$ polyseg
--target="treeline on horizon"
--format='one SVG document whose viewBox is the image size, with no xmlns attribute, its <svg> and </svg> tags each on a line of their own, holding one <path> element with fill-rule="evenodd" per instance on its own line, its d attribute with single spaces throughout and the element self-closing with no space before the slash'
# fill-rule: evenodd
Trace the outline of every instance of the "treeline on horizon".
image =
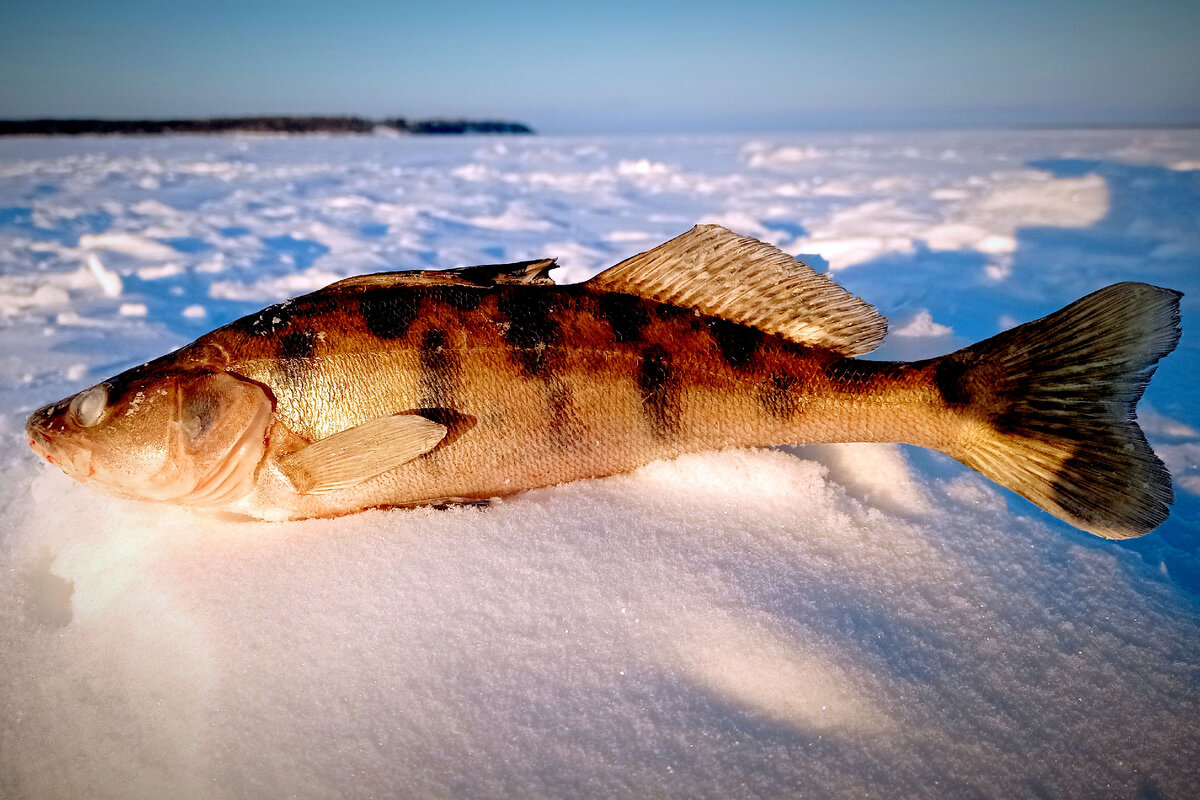
<svg viewBox="0 0 1200 800">
<path fill-rule="evenodd" d="M 534 130 L 524 123 L 486 120 L 456 120 L 450 119 L 408 120 L 402 117 L 378 120 L 349 116 L 263 116 L 197 119 L 143 120 L 100 119 L 48 119 L 0 120 L 0 136 L 27 135 L 141 134 L 146 135 L 183 133 L 188 134 L 206 134 L 235 132 L 301 134 L 313 133 L 370 134 L 379 129 L 415 134 L 533 134 Z"/>
</svg>

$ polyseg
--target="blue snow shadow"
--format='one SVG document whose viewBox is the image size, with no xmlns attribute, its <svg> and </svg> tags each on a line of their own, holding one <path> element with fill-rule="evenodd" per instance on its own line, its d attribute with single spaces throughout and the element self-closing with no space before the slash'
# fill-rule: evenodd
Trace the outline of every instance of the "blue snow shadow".
<svg viewBox="0 0 1200 800">
<path fill-rule="evenodd" d="M 0 206 L 0 228 L 12 228 L 28 236 L 35 241 L 54 242 L 68 246 L 77 246 L 81 236 L 89 234 L 99 234 L 109 231 L 113 222 L 113 216 L 104 210 L 80 214 L 69 217 L 61 217 L 55 220 L 55 227 L 49 228 L 38 225 L 34 219 L 32 206 Z"/>
<path fill-rule="evenodd" d="M 196 254 L 212 250 L 213 246 L 200 237 L 189 236 L 187 237 L 170 237 L 158 239 L 160 242 L 170 247 L 177 252 L 185 254 Z"/>
<path fill-rule="evenodd" d="M 148 309 L 148 318 L 160 321 L 174 335 L 191 340 L 215 328 L 259 310 L 271 302 L 265 301 L 216 298 L 210 296 L 211 276 L 184 271 L 177 274 L 155 279 L 141 279 L 136 273 L 123 276 L 125 293 L 145 303 Z M 263 250 L 252 266 L 253 275 L 262 277 L 281 276 L 310 268 L 316 261 L 330 252 L 329 247 L 315 240 L 282 235 L 261 238 Z M 183 255 L 194 255 L 214 250 L 213 245 L 200 237 L 183 236 L 159 239 L 164 244 Z M 220 230 L 222 236 L 235 237 L 247 234 L 248 229 L 233 227 Z M 184 316 L 184 310 L 192 306 L 201 306 L 205 312 L 199 316 Z"/>
<path fill-rule="evenodd" d="M 316 260 L 330 251 L 329 247 L 316 240 L 296 238 L 289 235 L 262 238 L 262 241 L 267 251 L 263 260 L 277 260 L 279 256 L 291 256 L 297 270 L 303 270 L 312 266 Z"/>
</svg>

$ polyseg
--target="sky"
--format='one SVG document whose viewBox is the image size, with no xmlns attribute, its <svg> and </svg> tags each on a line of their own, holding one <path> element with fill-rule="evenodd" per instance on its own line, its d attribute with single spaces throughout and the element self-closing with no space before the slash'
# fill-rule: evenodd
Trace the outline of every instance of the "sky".
<svg viewBox="0 0 1200 800">
<path fill-rule="evenodd" d="M 912 2 L 809 3 L 773 1 L 667 3 L 654 0 L 613 0 L 603 3 L 348 0 L 334 4 L 316 0 L 167 3 L 150 0 L 5 0 L 0 5 L 0 118 L 59 117 L 143 118 L 261 114 L 353 114 L 371 116 L 502 118 L 525 121 L 544 133 L 733 132 L 850 127 L 947 127 L 1046 124 L 1174 124 L 1200 121 L 1200 3 L 1182 0 L 1123 3 L 1093 0 L 994 3 Z"/>
</svg>

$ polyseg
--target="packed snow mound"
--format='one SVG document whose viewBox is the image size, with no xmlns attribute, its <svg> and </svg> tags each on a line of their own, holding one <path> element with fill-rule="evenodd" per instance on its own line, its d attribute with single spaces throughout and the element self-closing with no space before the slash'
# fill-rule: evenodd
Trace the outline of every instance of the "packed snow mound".
<svg viewBox="0 0 1200 800">
<path fill-rule="evenodd" d="M 2 758 L 10 797 L 156 797 L 464 795 L 730 797 L 801 786 L 816 796 L 939 796 L 938 786 L 1017 797 L 1035 785 L 1057 795 L 1102 785 L 1115 794 L 1133 794 L 1149 777 L 1169 796 L 1199 779 L 1193 717 L 1199 699 L 1187 658 L 1199 633 L 1189 609 L 1126 555 L 1087 549 L 1029 519 L 1014 521 L 996 492 L 974 475 L 930 485 L 913 476 L 895 445 L 824 446 L 811 453 L 732 451 L 655 464 L 634 474 L 532 492 L 485 509 L 374 511 L 348 519 L 272 524 L 204 518 L 186 510 L 103 498 L 46 468 L 33 477 L 32 505 L 10 529 L 4 611 L 7 729 Z"/>
</svg>

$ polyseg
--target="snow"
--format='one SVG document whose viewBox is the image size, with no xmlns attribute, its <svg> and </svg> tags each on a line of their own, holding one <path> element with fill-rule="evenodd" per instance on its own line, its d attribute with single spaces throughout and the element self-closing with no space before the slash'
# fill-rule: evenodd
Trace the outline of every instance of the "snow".
<svg viewBox="0 0 1200 800">
<path fill-rule="evenodd" d="M 922 309 L 910 320 L 902 326 L 893 330 L 892 335 L 898 337 L 937 337 L 948 336 L 953 332 L 951 327 L 934 322 L 928 309 Z"/>
<path fill-rule="evenodd" d="M 1175 130 L 829 134 L 769 138 L 655 137 L 485 139 L 223 137 L 0 140 L 0 734 L 0 797 L 748 797 L 1187 796 L 1200 779 L 1200 613 L 1200 404 L 1191 386 L 1200 358 L 1190 332 L 1200 294 L 1200 132 Z M 342 519 L 268 525 L 106 497 L 33 460 L 21 433 L 28 412 L 263 305 L 364 270 L 465 265 L 559 255 L 558 280 L 578 280 L 703 221 L 720 221 L 800 255 L 888 314 L 894 330 L 878 357 L 926 358 L 1045 314 L 1108 282 L 1143 280 L 1184 290 L 1184 340 L 1160 368 L 1139 411 L 1149 439 L 1176 477 L 1177 505 L 1160 531 L 1132 542 L 1108 542 L 1077 532 L 942 456 L 895 445 L 820 445 L 688 455 L 625 475 L 529 492 L 486 509 L 372 511 Z"/>
<path fill-rule="evenodd" d="M 825 220 L 818 219 L 798 245 L 826 255 L 831 270 L 840 270 L 893 253 L 911 254 L 921 243 L 933 250 L 971 250 L 987 254 L 1013 253 L 1017 248 L 1016 231 L 1025 226 L 1088 227 L 1102 219 L 1109 209 L 1106 183 L 1099 175 L 1091 174 L 1078 178 L 1055 178 L 1046 172 L 1028 172 L 1008 175 L 975 195 L 966 190 L 933 192 L 933 199 L 946 201 L 935 217 L 920 213 L 892 199 L 872 199 L 858 205 L 838 209 Z M 853 183 L 842 181 L 832 185 L 823 183 L 816 191 L 823 196 L 848 197 L 856 193 Z M 899 185 L 876 180 L 856 190 L 870 194 L 888 193 Z"/>
</svg>

